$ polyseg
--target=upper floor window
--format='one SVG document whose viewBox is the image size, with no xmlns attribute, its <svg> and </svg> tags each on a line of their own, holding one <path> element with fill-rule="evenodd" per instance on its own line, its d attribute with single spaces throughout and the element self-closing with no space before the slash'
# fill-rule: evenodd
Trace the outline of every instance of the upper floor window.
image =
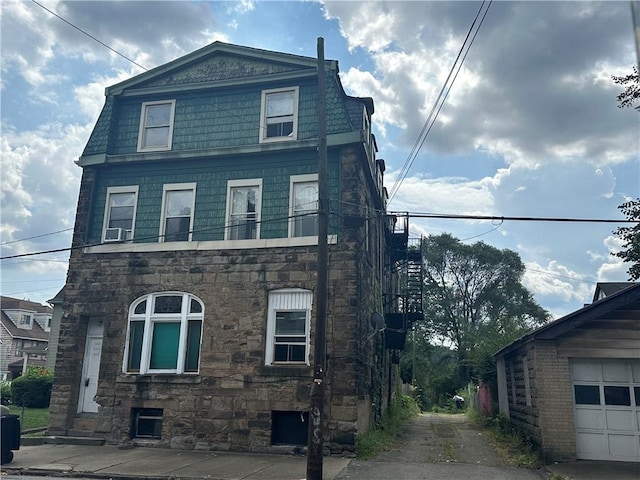
<svg viewBox="0 0 640 480">
<path fill-rule="evenodd" d="M 318 178 L 316 173 L 311 175 L 299 175 L 291 177 L 290 222 L 290 237 L 318 236 L 318 221 L 317 217 L 318 205 Z"/>
<path fill-rule="evenodd" d="M 31 315 L 27 314 L 22 314 L 20 320 L 20 324 L 23 325 L 31 325 L 31 319 L 32 319 Z"/>
<path fill-rule="evenodd" d="M 202 302 L 194 296 L 187 293 L 177 292 L 166 292 L 146 295 L 132 303 L 129 310 L 128 328 L 123 369 L 125 373 L 197 373 L 199 368 L 200 350 L 204 309 Z"/>
<path fill-rule="evenodd" d="M 228 184 L 227 207 L 227 233 L 226 238 L 229 240 L 234 240 L 255 239 L 259 238 L 259 227 L 261 203 L 261 195 L 262 179 L 251 179 L 249 180 L 230 180 Z"/>
<path fill-rule="evenodd" d="M 309 290 L 295 288 L 297 289 L 282 289 L 269 292 L 269 299 L 267 321 L 267 333 L 265 365 L 281 364 L 304 364 L 309 365 L 310 325 L 313 292 Z"/>
<path fill-rule="evenodd" d="M 137 148 L 139 152 L 152 151 L 162 151 L 171 150 L 172 144 L 173 125 L 175 108 L 175 99 L 168 101 L 143 102 L 142 106 Z"/>
<path fill-rule="evenodd" d="M 107 194 L 103 231 L 103 242 L 109 242 L 129 240 L 133 238 L 138 190 L 138 186 L 127 186 L 123 187 L 108 187 Z"/>
<path fill-rule="evenodd" d="M 164 185 L 164 194 L 162 210 L 162 222 L 160 228 L 160 241 L 168 242 L 179 241 L 190 241 L 192 237 L 193 218 L 196 183 L 187 183 L 185 184 L 170 184 Z"/>
<path fill-rule="evenodd" d="M 289 140 L 294 140 L 297 138 L 298 116 L 298 87 L 280 89 L 266 90 L 262 92 L 260 140 L 262 142 Z"/>
</svg>

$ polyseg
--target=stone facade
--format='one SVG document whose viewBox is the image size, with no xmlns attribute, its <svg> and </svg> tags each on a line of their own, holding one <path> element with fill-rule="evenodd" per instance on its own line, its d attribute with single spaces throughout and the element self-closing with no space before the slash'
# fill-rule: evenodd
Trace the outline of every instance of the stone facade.
<svg viewBox="0 0 640 480">
<path fill-rule="evenodd" d="M 190 250 L 132 253 L 86 253 L 81 247 L 91 214 L 91 190 L 99 171 L 92 167 L 84 167 L 69 273 L 65 290 L 54 390 L 50 412 L 49 434 L 65 435 L 72 431 L 81 380 L 87 324 L 92 320 L 101 320 L 104 330 L 97 400 L 99 406 L 93 433 L 117 444 L 130 441 L 133 409 L 163 409 L 161 439 L 152 443 L 168 447 L 263 452 L 283 450 L 272 446 L 272 411 L 308 411 L 312 367 L 265 367 L 265 350 L 268 291 L 281 288 L 316 289 L 316 246 L 235 250 Z M 367 206 L 375 205 L 374 191 L 366 177 L 366 159 L 349 147 L 341 152 L 343 218 L 340 224 L 340 240 L 330 246 L 328 323 L 327 332 L 328 371 L 326 381 L 326 451 L 333 453 L 354 453 L 357 435 L 367 430 L 373 420 L 379 418 L 396 379 L 394 369 L 388 369 L 388 356 L 379 334 L 375 336 L 369 321 L 371 313 L 380 308 L 380 250 L 384 245 L 384 215 Z M 164 291 L 186 292 L 197 296 L 205 305 L 199 375 L 135 375 L 122 373 L 129 306 L 142 295 Z"/>
</svg>

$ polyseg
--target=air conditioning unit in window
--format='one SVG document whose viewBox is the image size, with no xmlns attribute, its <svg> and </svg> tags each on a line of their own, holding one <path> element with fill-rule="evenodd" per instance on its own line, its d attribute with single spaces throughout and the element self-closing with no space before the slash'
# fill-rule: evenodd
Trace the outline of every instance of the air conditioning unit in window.
<svg viewBox="0 0 640 480">
<path fill-rule="evenodd" d="M 131 235 L 131 230 L 127 230 L 120 228 L 107 228 L 105 232 L 105 242 L 122 242 L 129 239 Z"/>
</svg>

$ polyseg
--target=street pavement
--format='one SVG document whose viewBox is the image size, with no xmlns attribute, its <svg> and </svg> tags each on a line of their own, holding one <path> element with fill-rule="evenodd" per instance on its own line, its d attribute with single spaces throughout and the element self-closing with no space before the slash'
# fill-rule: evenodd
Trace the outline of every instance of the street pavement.
<svg viewBox="0 0 640 480">
<path fill-rule="evenodd" d="M 323 480 L 523 480 L 537 480 L 551 478 L 567 480 L 640 480 L 640 463 L 602 462 L 583 461 L 550 465 L 543 469 L 533 470 L 508 466 L 487 439 L 462 415 L 422 414 L 403 428 L 391 449 L 381 453 L 373 460 L 363 460 L 338 457 L 324 457 L 323 462 Z M 304 480 L 306 476 L 306 456 L 253 454 L 150 448 L 121 448 L 110 445 L 45 444 L 21 447 L 15 454 L 13 462 L 2 467 L 2 480 L 25 479 L 29 477 L 62 477 L 125 480 L 171 480 L 186 479 L 215 480 Z"/>
</svg>

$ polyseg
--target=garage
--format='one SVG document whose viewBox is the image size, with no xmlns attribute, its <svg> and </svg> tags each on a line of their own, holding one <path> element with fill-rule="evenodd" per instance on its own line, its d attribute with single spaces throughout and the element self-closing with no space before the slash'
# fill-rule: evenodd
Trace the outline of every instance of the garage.
<svg viewBox="0 0 640 480">
<path fill-rule="evenodd" d="M 577 459 L 624 461 L 640 461 L 640 359 L 575 359 L 570 362 L 574 407 L 574 415 L 576 434 L 576 455 Z"/>
</svg>

